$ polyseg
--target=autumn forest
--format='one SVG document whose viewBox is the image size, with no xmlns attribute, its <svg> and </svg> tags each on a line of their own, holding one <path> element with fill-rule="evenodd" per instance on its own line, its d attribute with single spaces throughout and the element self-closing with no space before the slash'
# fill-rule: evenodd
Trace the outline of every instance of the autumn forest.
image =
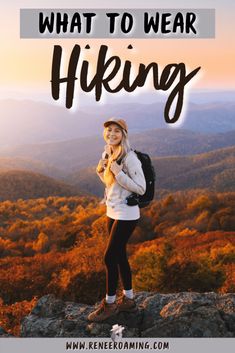
<svg viewBox="0 0 235 353">
<path fill-rule="evenodd" d="M 0 202 L 0 295 L 1 327 L 18 336 L 20 321 L 31 309 L 39 297 L 48 293 L 52 293 L 65 300 L 93 304 L 105 295 L 105 271 L 103 256 L 108 236 L 106 231 L 105 208 L 97 197 L 89 196 L 79 196 L 61 197 L 52 196 L 45 198 L 11 201 Z M 137 227 L 128 244 L 128 253 L 133 272 L 134 290 L 139 291 L 158 291 L 164 293 L 182 291 L 199 291 L 234 292 L 235 288 L 235 239 L 234 224 L 235 192 L 217 193 L 196 189 L 167 194 L 154 200 L 148 208 L 142 210 L 142 216 Z"/>
</svg>

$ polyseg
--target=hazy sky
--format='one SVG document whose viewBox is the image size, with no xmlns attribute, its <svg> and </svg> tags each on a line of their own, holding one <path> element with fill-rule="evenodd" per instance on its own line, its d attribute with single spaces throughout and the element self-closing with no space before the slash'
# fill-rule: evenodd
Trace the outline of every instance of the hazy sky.
<svg viewBox="0 0 235 353">
<path fill-rule="evenodd" d="M 185 62 L 187 67 L 191 69 L 201 66 L 201 75 L 194 88 L 205 89 L 235 89 L 235 42 L 234 38 L 235 28 L 235 1 L 231 0 L 216 1 L 212 0 L 182 0 L 160 1 L 146 0 L 142 2 L 131 0 L 120 0 L 116 1 L 105 0 L 101 1 L 83 0 L 78 1 L 66 0 L 34 0 L 13 0 L 1 2 L 0 8 L 0 38 L 1 44 L 0 67 L 0 95 L 5 98 L 8 93 L 17 92 L 39 95 L 43 92 L 50 92 L 51 63 L 54 44 L 61 44 L 68 58 L 75 43 L 83 45 L 89 43 L 91 47 L 90 55 L 95 57 L 101 44 L 104 44 L 104 40 L 52 39 L 20 39 L 19 26 L 19 8 L 124 8 L 179 8 L 216 8 L 216 39 L 190 39 L 175 40 L 170 39 L 138 40 L 134 39 L 122 40 L 113 39 L 105 42 L 112 48 L 112 53 L 116 53 L 126 60 L 127 52 L 126 48 L 130 41 L 134 48 L 131 60 L 137 64 L 141 62 L 146 64 L 152 61 L 158 62 L 162 67 L 172 62 Z"/>
</svg>

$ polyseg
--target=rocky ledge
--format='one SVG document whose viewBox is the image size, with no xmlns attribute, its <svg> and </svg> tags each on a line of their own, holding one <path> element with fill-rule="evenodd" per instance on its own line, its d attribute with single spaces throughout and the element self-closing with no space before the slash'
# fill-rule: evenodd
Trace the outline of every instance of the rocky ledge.
<svg viewBox="0 0 235 353">
<path fill-rule="evenodd" d="M 43 296 L 37 303 L 29 315 L 23 319 L 21 327 L 21 337 L 110 337 L 110 330 L 115 323 L 124 326 L 123 337 L 235 337 L 235 294 L 217 294 L 213 292 L 206 293 L 184 292 L 172 294 L 165 294 L 140 292 L 136 294 L 136 300 L 140 309 L 135 314 L 125 313 L 119 313 L 106 321 L 102 323 L 91 323 L 87 321 L 88 314 L 96 308 L 99 304 L 92 306 L 70 302 L 65 302 L 50 295 Z"/>
</svg>

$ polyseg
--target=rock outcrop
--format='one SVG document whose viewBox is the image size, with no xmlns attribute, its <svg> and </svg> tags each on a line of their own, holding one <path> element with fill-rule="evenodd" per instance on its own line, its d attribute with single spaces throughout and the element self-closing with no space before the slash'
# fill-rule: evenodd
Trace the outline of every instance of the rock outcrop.
<svg viewBox="0 0 235 353">
<path fill-rule="evenodd" d="M 136 294 L 136 298 L 139 308 L 138 312 L 134 314 L 126 313 L 119 313 L 115 316 L 102 323 L 91 323 L 87 321 L 87 316 L 99 303 L 94 306 L 69 302 L 65 302 L 56 298 L 52 295 L 47 295 L 41 298 L 28 316 L 23 319 L 21 327 L 21 337 L 110 337 L 110 332 L 112 325 L 117 324 L 124 326 L 123 337 L 235 337 L 235 294 L 217 294 L 213 292 L 205 293 L 186 292 L 171 294 L 165 294 L 140 292 Z"/>
<path fill-rule="evenodd" d="M 5 331 L 1 326 L 0 328 L 0 336 L 1 338 L 6 337 L 14 337 L 14 336 Z"/>
</svg>

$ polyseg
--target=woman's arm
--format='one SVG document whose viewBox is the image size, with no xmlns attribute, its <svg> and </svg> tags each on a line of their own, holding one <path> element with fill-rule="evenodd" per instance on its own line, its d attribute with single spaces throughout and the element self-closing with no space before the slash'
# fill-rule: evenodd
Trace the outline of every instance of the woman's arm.
<svg viewBox="0 0 235 353">
<path fill-rule="evenodd" d="M 121 171 L 115 176 L 117 181 L 121 186 L 129 191 L 142 195 L 145 193 L 146 189 L 146 184 L 145 177 L 143 172 L 141 163 L 137 156 L 133 154 L 129 156 L 128 156 L 125 161 L 125 166 L 127 167 L 128 175 Z"/>
</svg>

